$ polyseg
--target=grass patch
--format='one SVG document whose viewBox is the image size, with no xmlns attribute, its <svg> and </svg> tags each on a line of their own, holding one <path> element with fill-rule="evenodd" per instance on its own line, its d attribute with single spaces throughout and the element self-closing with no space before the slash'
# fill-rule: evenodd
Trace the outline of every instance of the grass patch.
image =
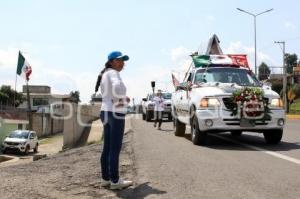
<svg viewBox="0 0 300 199">
<path fill-rule="evenodd" d="M 293 114 L 300 114 L 300 99 L 298 99 L 294 101 L 295 102 L 291 104 L 290 107 L 290 113 Z"/>
</svg>

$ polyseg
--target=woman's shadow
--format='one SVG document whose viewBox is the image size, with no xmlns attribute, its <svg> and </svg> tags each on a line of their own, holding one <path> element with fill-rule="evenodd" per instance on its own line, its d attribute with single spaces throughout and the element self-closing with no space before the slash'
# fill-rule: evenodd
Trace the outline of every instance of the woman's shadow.
<svg viewBox="0 0 300 199">
<path fill-rule="evenodd" d="M 154 188 L 149 185 L 149 182 L 144 182 L 146 183 L 141 184 L 134 188 L 130 187 L 121 191 L 119 191 L 118 190 L 117 195 L 119 198 L 128 199 L 142 199 L 150 195 L 155 195 L 168 193 L 166 191 L 162 191 Z"/>
</svg>

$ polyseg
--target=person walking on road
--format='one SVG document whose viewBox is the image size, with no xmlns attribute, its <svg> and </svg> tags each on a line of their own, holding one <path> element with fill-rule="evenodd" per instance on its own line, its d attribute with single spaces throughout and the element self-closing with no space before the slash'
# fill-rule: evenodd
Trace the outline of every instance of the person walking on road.
<svg viewBox="0 0 300 199">
<path fill-rule="evenodd" d="M 155 118 L 154 127 L 156 127 L 158 122 L 158 130 L 161 130 L 162 118 L 163 114 L 162 116 L 164 109 L 164 98 L 163 98 L 161 90 L 158 90 L 157 94 L 153 99 L 154 104 L 155 102 L 154 110 L 154 114 Z"/>
<path fill-rule="evenodd" d="M 102 103 L 101 107 L 100 118 L 103 124 L 104 132 L 103 131 L 104 141 L 103 148 L 101 156 L 101 167 L 102 177 L 101 186 L 106 187 L 110 187 L 110 189 L 122 189 L 130 186 L 134 183 L 131 181 L 126 181 L 119 178 L 119 159 L 122 143 L 124 133 L 125 123 L 125 116 L 127 109 L 127 104 L 131 101 L 126 95 L 126 87 L 123 82 L 120 75 L 120 71 L 122 71 L 124 67 L 124 62 L 129 60 L 129 57 L 126 55 L 122 55 L 121 51 L 113 51 L 108 55 L 108 59 L 105 65 L 105 68 L 103 69 L 98 77 L 96 85 L 95 92 L 97 92 L 100 85 L 102 97 Z"/>
</svg>

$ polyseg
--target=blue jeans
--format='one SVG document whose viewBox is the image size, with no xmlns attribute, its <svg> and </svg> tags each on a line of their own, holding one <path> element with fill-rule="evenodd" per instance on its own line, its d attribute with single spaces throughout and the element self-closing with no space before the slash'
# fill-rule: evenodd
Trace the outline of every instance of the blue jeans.
<svg viewBox="0 0 300 199">
<path fill-rule="evenodd" d="M 121 149 L 124 132 L 125 122 L 125 114 L 105 111 L 101 111 L 100 118 L 103 124 L 104 130 L 103 137 L 104 135 L 104 140 L 103 149 L 101 157 L 101 164 L 102 178 L 105 180 L 109 180 L 115 183 L 119 181 L 119 157 Z"/>
</svg>

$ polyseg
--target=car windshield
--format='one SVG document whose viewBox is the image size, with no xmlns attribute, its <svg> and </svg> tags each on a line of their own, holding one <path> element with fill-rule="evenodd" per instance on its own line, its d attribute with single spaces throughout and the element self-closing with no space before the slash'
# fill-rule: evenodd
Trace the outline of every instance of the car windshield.
<svg viewBox="0 0 300 199">
<path fill-rule="evenodd" d="M 255 76 L 250 74 L 249 70 L 237 68 L 224 67 L 220 68 L 215 68 L 201 69 L 196 72 L 194 82 L 195 84 L 205 82 L 212 82 L 229 83 L 233 83 L 237 84 L 241 86 L 259 86 L 259 83 Z"/>
<path fill-rule="evenodd" d="M 15 131 L 9 134 L 11 135 L 7 136 L 10 138 L 20 138 L 27 139 L 29 134 L 29 132 L 23 131 Z"/>
</svg>

